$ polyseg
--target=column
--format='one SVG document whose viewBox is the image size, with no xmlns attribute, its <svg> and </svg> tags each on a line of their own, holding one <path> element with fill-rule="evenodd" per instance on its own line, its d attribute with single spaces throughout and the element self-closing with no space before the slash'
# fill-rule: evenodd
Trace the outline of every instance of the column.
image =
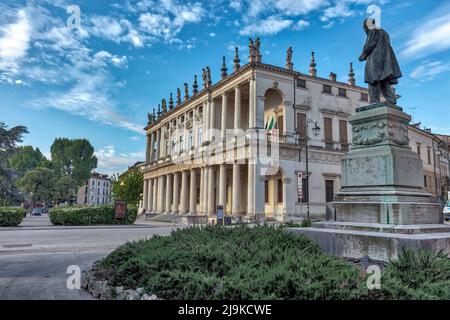
<svg viewBox="0 0 450 320">
<path fill-rule="evenodd" d="M 207 102 L 203 104 L 203 113 L 204 111 L 203 120 L 203 141 L 209 141 L 209 137 L 207 133 L 208 132 L 210 120 L 209 121 L 210 105 L 210 101 L 208 100 Z"/>
<path fill-rule="evenodd" d="M 233 164 L 233 174 L 232 195 L 232 214 L 240 214 L 241 212 L 241 206 L 240 202 L 241 196 L 241 191 L 240 170 L 240 165 L 238 164 Z"/>
<path fill-rule="evenodd" d="M 235 101 L 234 120 L 234 129 L 239 129 L 241 126 L 241 89 L 238 84 L 235 88 Z"/>
<path fill-rule="evenodd" d="M 221 136 L 222 140 L 224 140 L 226 136 L 226 119 L 227 119 L 226 115 L 228 107 L 228 97 L 227 93 L 223 93 L 222 97 L 221 120 Z"/>
<path fill-rule="evenodd" d="M 232 183 L 232 215 L 241 213 L 241 206 L 240 202 L 241 196 L 241 192 L 240 169 L 240 165 L 236 163 L 233 164 Z M 240 129 L 241 125 L 241 88 L 237 85 L 235 88 L 235 105 L 234 122 L 234 126 L 235 130 Z"/>
<path fill-rule="evenodd" d="M 200 203 L 199 207 L 200 213 L 204 213 L 204 204 L 205 200 L 204 195 L 204 184 L 205 186 L 204 179 L 204 173 L 205 169 L 204 168 L 200 168 Z"/>
<path fill-rule="evenodd" d="M 148 212 L 152 212 L 153 210 L 153 179 L 148 179 L 148 194 L 147 203 L 148 207 L 147 210 Z"/>
<path fill-rule="evenodd" d="M 165 210 L 166 214 L 170 213 L 172 208 L 171 207 L 173 191 L 172 188 L 172 176 L 171 174 L 167 174 L 166 177 L 166 199 Z"/>
<path fill-rule="evenodd" d="M 189 214 L 196 214 L 197 190 L 197 179 L 196 174 L 197 176 L 196 169 L 191 169 L 190 174 L 190 199 L 189 210 Z"/>
<path fill-rule="evenodd" d="M 148 179 L 144 179 L 143 188 L 143 203 L 142 205 L 145 210 L 148 210 Z"/>
<path fill-rule="evenodd" d="M 156 159 L 154 160 L 159 160 L 160 156 L 160 129 L 158 129 L 157 131 L 156 144 L 157 142 L 156 155 Z"/>
<path fill-rule="evenodd" d="M 154 148 L 154 140 L 155 142 L 154 132 L 153 132 L 149 135 L 151 135 L 150 146 L 150 162 L 153 161 L 154 156 L 153 152 L 154 154 L 153 146 Z"/>
<path fill-rule="evenodd" d="M 186 214 L 187 212 L 187 199 L 188 186 L 187 181 L 188 177 L 187 174 L 187 170 L 183 170 L 181 176 L 181 181 L 180 206 L 180 213 L 182 214 Z"/>
<path fill-rule="evenodd" d="M 249 128 L 255 128 L 256 124 L 255 117 L 255 91 L 255 80 L 252 78 L 249 83 Z"/>
<path fill-rule="evenodd" d="M 251 215 L 255 213 L 254 204 L 254 192 L 255 184 L 254 186 L 255 178 L 254 180 L 255 174 L 255 164 L 249 162 L 248 167 L 248 190 L 247 194 L 248 198 L 247 205 L 247 214 Z"/>
<path fill-rule="evenodd" d="M 179 188 L 179 173 L 177 172 L 174 173 L 173 190 L 173 205 L 172 212 L 175 213 L 179 213 L 179 195 L 180 197 Z"/>
<path fill-rule="evenodd" d="M 203 204 L 203 213 L 207 214 L 208 212 L 208 179 L 209 167 L 205 167 L 204 170 L 204 180 L 203 197 L 204 201 Z"/>
<path fill-rule="evenodd" d="M 215 167 L 213 166 L 209 166 L 208 169 L 208 186 L 207 190 L 208 198 L 208 207 L 207 209 L 208 215 L 213 215 L 215 211 L 214 195 L 215 193 L 215 178 L 214 180 L 215 172 Z"/>
<path fill-rule="evenodd" d="M 157 212 L 157 205 L 158 193 L 157 195 L 158 187 L 158 179 L 156 176 L 153 180 L 153 212 Z"/>
<path fill-rule="evenodd" d="M 220 166 L 219 173 L 219 199 L 218 204 L 224 206 L 224 211 L 226 208 L 226 166 L 225 164 L 221 164 Z"/>
<path fill-rule="evenodd" d="M 166 192 L 165 187 L 166 177 L 167 176 L 163 175 L 159 178 L 161 179 L 161 183 L 160 188 L 161 188 L 160 193 L 160 212 L 164 213 L 165 211 L 165 194 Z"/>
<path fill-rule="evenodd" d="M 215 104 L 213 99 L 211 97 L 210 110 L 209 114 L 210 120 L 209 129 L 211 130 L 215 129 Z M 213 136 L 212 133 L 213 132 L 210 132 L 209 137 L 209 141 L 211 141 Z"/>
</svg>

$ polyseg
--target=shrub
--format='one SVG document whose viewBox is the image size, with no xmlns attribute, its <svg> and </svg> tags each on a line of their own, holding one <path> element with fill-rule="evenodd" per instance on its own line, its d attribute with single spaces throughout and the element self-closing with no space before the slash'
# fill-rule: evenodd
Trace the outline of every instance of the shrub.
<svg viewBox="0 0 450 320">
<path fill-rule="evenodd" d="M 202 228 L 192 227 L 175 231 L 168 237 L 155 236 L 149 240 L 141 240 L 123 245 L 113 252 L 100 262 L 97 272 L 106 275 L 111 285 L 132 288 L 143 287 L 147 293 L 166 299 L 351 299 L 366 294 L 364 277 L 354 265 L 321 252 L 319 247 L 304 236 L 285 232 L 280 228 L 265 226 L 251 228 L 244 226 L 229 228 L 218 226 L 207 226 Z"/>
<path fill-rule="evenodd" d="M 369 298 L 388 299 L 450 299 L 450 261 L 447 255 L 444 251 L 436 251 L 424 250 L 414 251 L 410 249 L 403 249 L 397 260 L 391 261 L 384 271 L 381 278 L 381 288 L 370 292 Z"/>
<path fill-rule="evenodd" d="M 21 208 L 4 207 L 0 207 L 0 226 L 3 227 L 8 227 L 15 226 L 19 225 L 22 221 L 25 214 L 25 209 Z"/>
<path fill-rule="evenodd" d="M 104 206 L 86 207 L 70 207 L 54 208 L 50 210 L 49 217 L 53 225 L 83 225 L 114 224 L 133 224 L 137 217 L 137 209 L 133 207 L 127 207 L 126 217 L 123 219 L 115 219 L 115 210 L 113 206 Z"/>
</svg>

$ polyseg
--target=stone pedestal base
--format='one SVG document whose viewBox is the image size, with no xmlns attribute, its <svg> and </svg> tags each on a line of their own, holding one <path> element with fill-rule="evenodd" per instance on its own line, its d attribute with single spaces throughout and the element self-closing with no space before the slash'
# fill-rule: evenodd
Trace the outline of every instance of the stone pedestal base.
<svg viewBox="0 0 450 320">
<path fill-rule="evenodd" d="M 397 224 L 403 225 L 420 224 L 436 224 L 443 223 L 443 216 L 438 203 L 434 203 L 431 194 L 424 191 L 423 184 L 423 173 L 422 162 L 416 153 L 409 148 L 408 127 L 410 116 L 402 112 L 401 108 L 383 103 L 378 103 L 357 109 L 355 114 L 348 119 L 353 128 L 352 148 L 342 161 L 342 186 L 333 203 L 335 221 L 351 222 Z"/>
<path fill-rule="evenodd" d="M 403 113 L 401 108 L 383 103 L 378 103 L 357 109 L 355 114 L 350 117 L 353 133 L 352 148 L 342 161 L 342 187 L 332 204 L 333 210 L 332 217 L 335 221 L 326 221 L 314 224 L 311 228 L 292 228 L 287 230 L 306 235 L 314 241 L 326 252 L 350 258 L 360 258 L 367 255 L 370 259 L 387 261 L 397 257 L 402 248 L 444 250 L 450 254 L 450 227 L 443 224 L 443 216 L 439 203 L 434 203 L 431 195 L 423 189 L 423 171 L 421 159 L 409 148 L 408 124 L 411 119 L 409 115 Z"/>
<path fill-rule="evenodd" d="M 287 231 L 299 234 L 303 234 L 318 244 L 324 252 L 343 257 L 352 258 L 361 258 L 367 256 L 372 260 L 388 261 L 396 259 L 403 248 L 409 248 L 415 250 L 423 249 L 434 250 L 443 250 L 450 255 L 450 227 L 442 224 L 438 225 L 414 225 L 407 228 L 391 225 L 377 224 L 347 224 L 343 223 L 323 222 L 326 224 L 320 225 L 315 225 L 310 228 L 286 228 Z"/>
</svg>

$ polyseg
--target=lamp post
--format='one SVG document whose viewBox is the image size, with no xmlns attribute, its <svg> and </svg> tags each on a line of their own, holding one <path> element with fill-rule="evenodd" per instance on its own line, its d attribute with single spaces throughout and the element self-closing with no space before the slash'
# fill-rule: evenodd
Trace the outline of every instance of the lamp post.
<svg viewBox="0 0 450 320">
<path fill-rule="evenodd" d="M 317 121 L 313 121 L 312 119 L 308 119 L 305 124 L 304 127 L 304 131 L 306 134 L 305 141 L 306 173 L 306 191 L 305 189 L 306 196 L 307 214 L 307 218 L 308 222 L 310 219 L 310 215 L 309 194 L 309 166 L 308 145 L 308 141 L 309 137 L 308 132 L 309 125 L 312 124 L 314 125 L 312 129 L 313 134 L 316 138 L 319 134 L 321 129 L 319 126 Z M 300 133 L 299 132 L 297 133 L 298 139 L 298 144 L 301 145 Z M 300 161 L 301 149 L 299 151 L 299 163 Z"/>
</svg>

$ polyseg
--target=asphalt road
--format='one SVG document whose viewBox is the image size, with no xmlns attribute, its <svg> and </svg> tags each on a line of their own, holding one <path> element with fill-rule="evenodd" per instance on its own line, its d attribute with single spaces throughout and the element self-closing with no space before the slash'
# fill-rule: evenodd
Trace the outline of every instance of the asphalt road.
<svg viewBox="0 0 450 320">
<path fill-rule="evenodd" d="M 67 278 L 70 274 L 66 273 L 67 267 L 71 265 L 78 265 L 83 273 L 89 269 L 93 262 L 102 258 L 121 244 L 142 238 L 150 238 L 155 234 L 169 234 L 172 229 L 171 225 L 163 223 L 138 221 L 136 225 L 130 226 L 69 227 L 56 227 L 49 224 L 48 220 L 45 216 L 26 218 L 22 225 L 16 228 L 0 228 L 0 300 L 11 299 L 93 299 L 88 293 L 82 290 L 68 289 L 66 285 Z"/>
</svg>

